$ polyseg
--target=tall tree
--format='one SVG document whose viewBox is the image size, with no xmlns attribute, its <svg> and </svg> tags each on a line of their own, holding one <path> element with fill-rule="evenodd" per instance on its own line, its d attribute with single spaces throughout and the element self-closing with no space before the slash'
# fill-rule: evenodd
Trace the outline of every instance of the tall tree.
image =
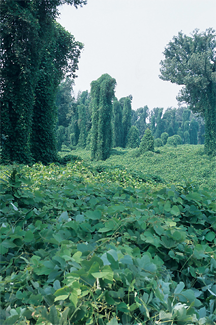
<svg viewBox="0 0 216 325">
<path fill-rule="evenodd" d="M 53 22 L 53 34 L 50 38 L 50 41 L 47 45 L 46 50 L 44 48 L 42 60 L 40 65 L 37 85 L 35 91 L 35 96 L 36 98 L 33 113 L 33 119 L 31 137 L 31 151 L 35 160 L 45 163 L 53 162 L 57 159 L 56 138 L 55 128 L 56 129 L 57 116 L 56 97 L 58 86 L 64 75 L 68 73 L 73 77 L 75 77 L 75 72 L 78 67 L 78 59 L 82 48 L 82 44 L 75 41 L 73 36 L 68 32 L 59 24 Z"/>
<path fill-rule="evenodd" d="M 120 102 L 123 108 L 122 124 L 123 132 L 123 147 L 126 147 L 127 139 L 128 134 L 131 127 L 131 115 L 132 110 L 131 106 L 132 96 L 130 95 L 127 97 L 122 98 L 121 97 Z"/>
<path fill-rule="evenodd" d="M 63 81 L 62 81 L 60 85 L 58 86 L 56 98 L 57 114 L 58 114 L 57 123 L 58 126 L 62 125 L 62 126 L 66 127 L 69 125 L 70 121 L 70 116 L 71 108 L 74 102 L 74 98 L 72 97 L 73 85 L 73 79 L 69 78 L 67 78 Z"/>
<path fill-rule="evenodd" d="M 95 81 L 94 80 L 91 84 L 92 112 L 92 142 L 91 155 L 92 159 L 101 160 L 105 160 L 109 157 L 111 149 L 112 143 L 112 128 L 111 124 L 112 112 L 112 100 L 114 97 L 114 89 L 117 81 L 107 74 L 103 74 L 100 78 Z"/>
<path fill-rule="evenodd" d="M 1 137 L 7 138 L 2 147 L 2 157 L 4 161 L 14 161 L 27 163 L 31 162 L 30 139 L 34 98 L 34 90 L 36 85 L 38 66 L 39 68 L 40 53 L 39 49 L 41 45 L 40 38 L 40 26 L 35 11 L 35 2 L 12 0 L 1 1 L 0 6 L 1 54 L 1 90 L 0 94 L 1 106 Z"/>
<path fill-rule="evenodd" d="M 178 98 L 178 100 L 188 103 L 191 110 L 202 114 L 205 120 L 205 152 L 208 154 L 212 154 L 216 155 L 216 35 L 214 30 L 209 29 L 202 33 L 197 30 L 195 30 L 191 36 L 184 35 L 181 31 L 167 46 L 164 52 L 165 59 L 161 63 L 161 74 L 160 78 L 183 86 Z"/>
<path fill-rule="evenodd" d="M 113 146 L 116 147 L 122 147 L 123 145 L 123 134 L 122 115 L 122 107 L 120 103 L 116 98 L 113 102 Z"/>
<path fill-rule="evenodd" d="M 39 69 L 44 58 L 49 59 L 49 53 L 44 54 L 53 35 L 53 28 L 54 20 L 58 14 L 57 6 L 64 3 L 72 4 L 76 6 L 86 3 L 84 0 L 34 0 L 30 1 L 22 0 L 5 0 L 0 3 L 1 56 L 1 90 L 0 94 L 1 108 L 1 139 L 5 137 L 2 153 L 2 157 L 4 161 L 16 161 L 22 163 L 28 163 L 32 161 L 31 142 L 32 126 L 34 105 L 36 96 L 36 87 L 41 76 Z M 76 65 L 71 66 L 72 72 Z M 58 54 L 56 51 L 56 58 L 58 61 Z M 49 79 L 52 80 L 52 74 Z"/>
<path fill-rule="evenodd" d="M 142 138 L 144 134 L 147 127 L 147 119 L 149 115 L 149 110 L 148 106 L 145 105 L 144 107 L 138 108 L 136 112 L 137 114 L 137 119 L 134 124 L 138 129 L 139 131 L 140 137 Z"/>
</svg>

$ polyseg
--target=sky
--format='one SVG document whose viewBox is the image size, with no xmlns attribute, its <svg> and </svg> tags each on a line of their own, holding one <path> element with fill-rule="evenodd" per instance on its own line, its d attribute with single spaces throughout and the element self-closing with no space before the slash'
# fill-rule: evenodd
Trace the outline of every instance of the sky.
<svg viewBox="0 0 216 325">
<path fill-rule="evenodd" d="M 179 107 L 176 97 L 181 87 L 168 81 L 163 81 L 159 78 L 160 70 L 160 61 L 164 59 L 163 52 L 167 44 L 181 31 L 188 36 L 196 29 L 203 31 L 209 28 L 216 29 L 216 0 L 87 0 L 87 5 L 78 8 L 68 5 L 59 6 L 60 15 L 58 22 L 74 36 L 76 40 L 82 42 L 84 46 L 79 63 L 79 69 L 75 80 L 74 91 L 75 95 L 80 91 L 90 90 L 91 81 L 98 79 L 102 74 L 107 73 L 117 81 L 115 96 L 119 99 L 129 95 L 133 95 L 132 108 L 135 110 L 146 105 L 151 109 L 155 107 L 162 107 L 166 109 L 170 107 Z"/>
</svg>

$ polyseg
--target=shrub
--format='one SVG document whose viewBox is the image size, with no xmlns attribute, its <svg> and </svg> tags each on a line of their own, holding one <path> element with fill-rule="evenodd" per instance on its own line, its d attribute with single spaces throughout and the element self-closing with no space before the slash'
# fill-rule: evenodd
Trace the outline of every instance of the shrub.
<svg viewBox="0 0 216 325">
<path fill-rule="evenodd" d="M 163 146 L 162 140 L 159 138 L 158 138 L 154 140 L 155 147 L 159 147 Z"/>
<path fill-rule="evenodd" d="M 167 132 L 165 132 L 161 134 L 161 138 L 163 145 L 166 145 L 167 141 L 167 140 L 169 136 Z"/>
<path fill-rule="evenodd" d="M 141 141 L 140 146 L 140 154 L 142 154 L 147 151 L 151 151 L 154 152 L 154 139 L 150 130 L 147 128 Z"/>
<path fill-rule="evenodd" d="M 182 140 L 180 136 L 178 135 L 174 135 L 170 137 L 167 139 L 167 144 L 171 146 L 178 147 L 176 146 L 182 143 Z"/>
</svg>

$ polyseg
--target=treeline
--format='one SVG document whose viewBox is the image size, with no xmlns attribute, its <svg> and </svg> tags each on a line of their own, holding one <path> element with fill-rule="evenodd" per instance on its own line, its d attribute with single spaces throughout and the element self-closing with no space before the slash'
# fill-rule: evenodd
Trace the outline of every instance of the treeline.
<svg viewBox="0 0 216 325">
<path fill-rule="evenodd" d="M 194 114 L 186 107 L 162 109 L 164 108 L 155 108 L 150 111 L 147 105 L 134 111 L 131 106 L 132 96 L 130 95 L 118 100 L 115 96 L 112 101 L 112 106 L 110 110 L 111 114 L 111 137 L 108 136 L 111 147 L 124 147 L 134 148 L 139 147 L 141 139 L 142 139 L 146 130 L 149 129 L 155 141 L 155 146 L 161 146 L 166 144 L 168 138 L 172 138 L 167 142 L 175 144 L 174 139 L 178 139 L 176 144 L 204 144 L 204 131 L 205 133 L 204 121 L 201 117 Z M 97 143 L 97 139 L 93 139 L 93 133 L 95 100 L 93 99 L 91 94 L 87 91 L 80 92 L 76 99 L 72 96 L 73 92 L 73 81 L 68 78 L 60 84 L 56 99 L 56 104 L 58 108 L 57 142 L 58 150 L 69 151 L 77 147 L 90 149 Z M 178 138 L 174 137 L 176 134 Z"/>
</svg>

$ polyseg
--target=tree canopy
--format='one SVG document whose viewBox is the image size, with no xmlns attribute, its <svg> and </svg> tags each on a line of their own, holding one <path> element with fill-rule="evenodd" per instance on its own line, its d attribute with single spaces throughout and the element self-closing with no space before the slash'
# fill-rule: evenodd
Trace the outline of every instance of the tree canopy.
<svg viewBox="0 0 216 325">
<path fill-rule="evenodd" d="M 214 29 L 209 29 L 204 32 L 194 31 L 191 36 L 184 35 L 181 31 L 167 46 L 164 52 L 165 59 L 161 61 L 160 78 L 166 81 L 170 81 L 179 85 L 184 85 L 178 97 L 179 101 L 189 104 L 189 109 L 197 113 L 201 113 L 205 120 L 205 152 L 208 154 L 216 154 L 216 35 Z"/>
</svg>

